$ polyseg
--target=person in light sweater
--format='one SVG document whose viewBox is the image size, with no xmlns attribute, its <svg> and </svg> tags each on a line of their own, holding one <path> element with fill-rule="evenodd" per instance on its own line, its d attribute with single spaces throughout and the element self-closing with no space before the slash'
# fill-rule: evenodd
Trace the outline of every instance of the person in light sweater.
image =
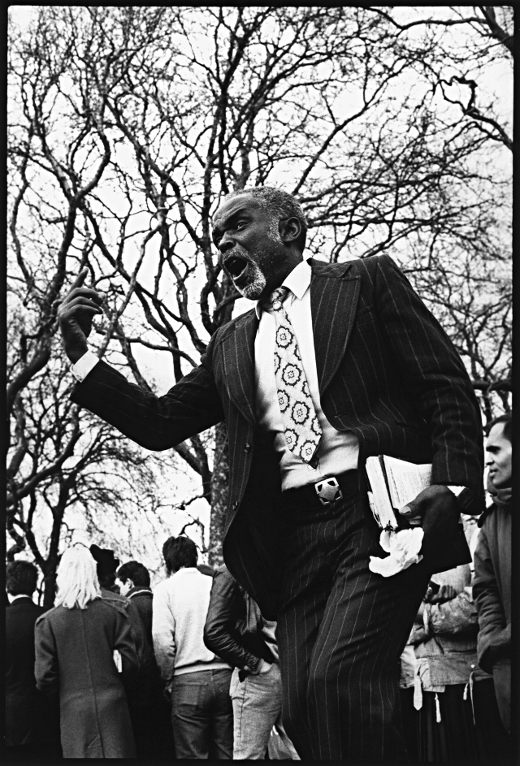
<svg viewBox="0 0 520 766">
<path fill-rule="evenodd" d="M 175 755 L 177 759 L 233 759 L 233 713 L 229 692 L 232 669 L 205 646 L 203 638 L 204 627 L 209 604 L 212 578 L 197 569 L 198 549 L 192 540 L 184 536 L 168 538 L 163 546 L 163 556 L 168 574 L 168 578 L 155 587 L 153 600 L 152 631 L 155 656 L 166 691 L 170 696 Z"/>
</svg>

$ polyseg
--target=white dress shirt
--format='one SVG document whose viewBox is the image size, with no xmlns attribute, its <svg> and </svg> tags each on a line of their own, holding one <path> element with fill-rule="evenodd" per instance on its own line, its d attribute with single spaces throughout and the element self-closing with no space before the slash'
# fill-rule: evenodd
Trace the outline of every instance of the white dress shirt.
<svg viewBox="0 0 520 766">
<path fill-rule="evenodd" d="M 292 270 L 282 284 L 290 291 L 283 304 L 294 330 L 311 396 L 322 431 L 322 436 L 317 452 L 318 462 L 315 469 L 300 459 L 286 447 L 281 414 L 279 408 L 274 369 L 275 329 L 275 319 L 271 309 L 266 309 L 257 302 L 256 311 L 260 321 L 255 341 L 256 414 L 262 428 L 275 433 L 274 446 L 281 455 L 280 466 L 283 490 L 317 482 L 328 476 L 336 475 L 357 467 L 359 449 L 358 440 L 353 432 L 338 432 L 326 418 L 321 407 L 314 344 L 310 299 L 311 265 L 306 261 L 302 261 Z"/>
</svg>

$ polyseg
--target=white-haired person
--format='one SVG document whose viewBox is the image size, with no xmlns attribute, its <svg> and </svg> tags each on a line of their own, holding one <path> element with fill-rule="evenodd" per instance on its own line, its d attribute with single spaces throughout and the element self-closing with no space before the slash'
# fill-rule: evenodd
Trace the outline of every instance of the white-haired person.
<svg viewBox="0 0 520 766">
<path fill-rule="evenodd" d="M 135 758 L 135 746 L 125 692 L 125 683 L 131 682 L 137 668 L 137 657 L 131 637 L 129 620 L 123 610 L 102 600 L 96 570 L 96 562 L 87 547 L 80 543 L 65 550 L 59 565 L 57 575 L 57 595 L 54 607 L 37 620 L 35 628 L 35 673 L 37 688 L 52 698 L 59 697 L 61 740 L 64 758 Z"/>
</svg>

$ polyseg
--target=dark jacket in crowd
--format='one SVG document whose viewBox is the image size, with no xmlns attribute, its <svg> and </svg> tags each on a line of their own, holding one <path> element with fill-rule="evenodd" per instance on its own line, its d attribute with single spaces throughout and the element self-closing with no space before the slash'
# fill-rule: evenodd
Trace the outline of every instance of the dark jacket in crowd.
<svg viewBox="0 0 520 766">
<path fill-rule="evenodd" d="M 473 594 L 478 611 L 479 623 L 478 649 L 479 663 L 484 670 L 492 673 L 492 667 L 498 659 L 511 658 L 511 592 L 512 502 L 501 503 L 495 502 L 485 513 L 475 552 L 475 570 L 473 588 Z"/>
<path fill-rule="evenodd" d="M 144 627 L 139 610 L 135 602 L 131 602 L 128 598 L 112 591 L 104 587 L 101 587 L 101 598 L 105 601 L 122 609 L 127 615 L 130 621 L 132 638 L 134 642 L 140 665 L 146 664 L 149 653 L 148 644 Z"/>
<path fill-rule="evenodd" d="M 256 603 L 241 587 L 230 573 L 225 565 L 218 568 L 214 576 L 210 602 L 204 630 L 204 642 L 207 647 L 230 665 L 242 669 L 248 668 L 255 672 L 261 658 L 270 663 L 277 659 L 271 651 L 262 634 L 262 616 Z"/>
<path fill-rule="evenodd" d="M 155 706 L 157 694 L 160 687 L 159 676 L 153 653 L 153 649 L 148 642 L 145 626 L 142 621 L 138 607 L 135 600 L 101 587 L 101 598 L 111 604 L 125 611 L 130 621 L 131 635 L 137 654 L 139 667 L 137 675 L 127 690 L 131 715 L 139 711 L 148 711 L 151 706 Z"/>
<path fill-rule="evenodd" d="M 135 747 L 124 684 L 137 670 L 137 657 L 131 635 L 129 620 L 123 610 L 107 603 L 100 598 L 89 603 L 86 609 L 58 607 L 51 609 L 38 619 L 35 630 L 36 659 L 35 672 L 37 685 L 51 700 L 59 698 L 61 737 L 64 758 L 135 758 Z M 114 660 L 115 649 L 121 654 L 123 672 L 119 673 Z"/>
<path fill-rule="evenodd" d="M 136 606 L 143 624 L 147 641 L 153 652 L 152 626 L 153 594 L 150 588 L 143 586 L 135 586 L 126 594 L 128 599 Z"/>
<path fill-rule="evenodd" d="M 475 552 L 475 569 L 473 587 L 473 594 L 478 612 L 479 630 L 477 647 L 479 664 L 482 669 L 493 675 L 495 692 L 502 720 L 506 729 L 510 731 L 511 679 L 511 587 L 512 521 L 512 504 L 509 490 L 506 501 L 500 498 L 506 494 L 499 492 L 493 504 L 483 516 L 481 528 Z"/>
<path fill-rule="evenodd" d="M 6 680 L 6 710 L 5 727 L 6 745 L 11 746 L 27 745 L 44 741 L 46 737 L 45 726 L 45 700 L 37 690 L 34 672 L 35 659 L 34 632 L 36 620 L 45 612 L 45 608 L 35 605 L 30 596 L 21 596 L 6 608 L 5 658 Z"/>
</svg>

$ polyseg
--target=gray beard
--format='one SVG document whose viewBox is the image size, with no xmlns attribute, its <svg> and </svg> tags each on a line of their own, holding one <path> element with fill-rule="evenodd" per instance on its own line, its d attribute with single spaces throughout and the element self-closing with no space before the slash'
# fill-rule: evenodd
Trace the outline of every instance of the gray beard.
<svg viewBox="0 0 520 766">
<path fill-rule="evenodd" d="M 253 275 L 252 279 L 248 284 L 241 288 L 237 287 L 242 296 L 250 300 L 258 300 L 262 294 L 266 286 L 266 278 L 258 266 L 251 262 L 249 268 L 253 268 Z"/>
</svg>

